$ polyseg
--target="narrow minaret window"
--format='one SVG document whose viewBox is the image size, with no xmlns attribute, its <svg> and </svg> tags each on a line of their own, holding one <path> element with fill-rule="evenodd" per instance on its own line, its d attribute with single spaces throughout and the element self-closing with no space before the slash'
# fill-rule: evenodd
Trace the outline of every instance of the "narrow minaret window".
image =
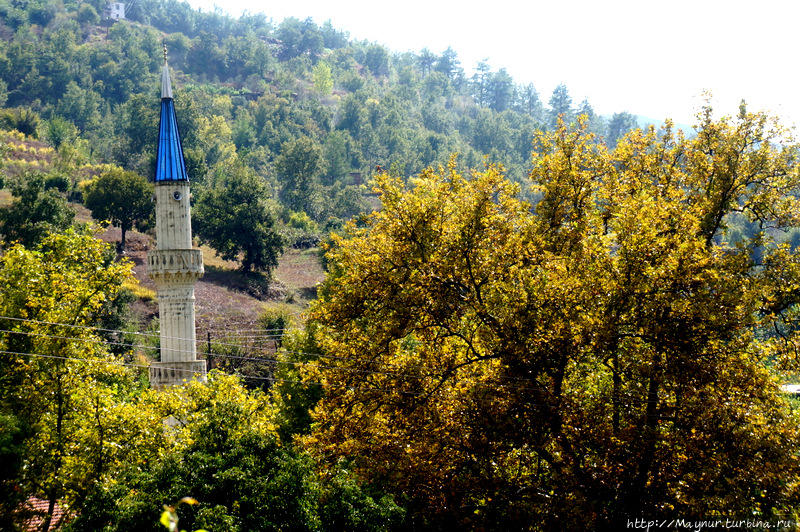
<svg viewBox="0 0 800 532">
<path fill-rule="evenodd" d="M 156 221 L 156 247 L 148 253 L 148 274 L 156 284 L 159 304 L 160 332 L 160 362 L 152 363 L 150 371 L 151 386 L 160 387 L 178 384 L 193 378 L 205 379 L 206 363 L 196 359 L 195 313 L 194 308 L 194 284 L 203 273 L 202 251 L 192 248 L 189 184 L 176 118 L 170 77 L 165 48 L 161 80 L 161 108 L 155 177 Z"/>
</svg>

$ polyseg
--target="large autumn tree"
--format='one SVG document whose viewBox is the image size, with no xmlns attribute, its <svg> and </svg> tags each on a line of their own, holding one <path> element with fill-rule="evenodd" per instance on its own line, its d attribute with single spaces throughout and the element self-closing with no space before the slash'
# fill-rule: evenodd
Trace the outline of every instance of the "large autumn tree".
<svg viewBox="0 0 800 532">
<path fill-rule="evenodd" d="M 328 255 L 331 272 L 311 313 L 319 333 L 322 358 L 306 365 L 306 378 L 318 378 L 326 391 L 314 413 L 315 427 L 305 444 L 333 463 L 346 457 L 362 475 L 403 493 L 430 525 L 563 530 L 615 528 L 631 517 L 777 516 L 798 507 L 798 418 L 778 387 L 772 364 L 792 349 L 792 316 L 800 297 L 800 257 L 777 243 L 782 230 L 799 223 L 797 148 L 775 121 L 742 109 L 738 118 L 717 120 L 704 108 L 695 138 L 687 139 L 667 123 L 663 130 L 632 131 L 610 152 L 581 126 L 540 136 L 530 176 L 539 202 L 528 205 L 496 166 L 463 177 L 452 167 L 425 171 L 407 185 L 385 174 L 377 177 L 383 208 L 334 242 Z M 763 231 L 744 241 L 728 242 L 726 225 L 734 213 L 759 222 Z"/>
</svg>

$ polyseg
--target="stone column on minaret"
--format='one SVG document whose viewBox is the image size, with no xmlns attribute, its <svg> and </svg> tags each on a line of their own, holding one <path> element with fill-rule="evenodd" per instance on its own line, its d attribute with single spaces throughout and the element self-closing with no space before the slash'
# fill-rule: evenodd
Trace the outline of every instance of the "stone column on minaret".
<svg viewBox="0 0 800 532">
<path fill-rule="evenodd" d="M 196 359 L 196 347 L 194 301 L 194 283 L 204 274 L 202 251 L 192 247 L 189 183 L 176 120 L 166 53 L 162 74 L 161 111 L 155 180 L 156 222 L 156 248 L 147 254 L 147 273 L 156 284 L 159 304 L 160 332 L 160 361 L 152 364 L 150 370 L 151 387 L 160 387 L 178 384 L 193 378 L 205 379 L 206 363 Z"/>
</svg>

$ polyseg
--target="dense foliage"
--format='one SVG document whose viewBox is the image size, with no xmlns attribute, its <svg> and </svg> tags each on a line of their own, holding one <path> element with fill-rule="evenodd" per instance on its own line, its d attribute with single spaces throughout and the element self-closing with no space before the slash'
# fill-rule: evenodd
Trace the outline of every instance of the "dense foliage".
<svg viewBox="0 0 800 532">
<path fill-rule="evenodd" d="M 378 176 L 383 209 L 336 241 L 329 255 L 331 273 L 313 315 L 322 352 L 335 355 L 307 367 L 306 378 L 320 378 L 326 390 L 314 414 L 316 426 L 305 443 L 322 458 L 355 457 L 357 469 L 365 478 L 412 497 L 412 508 L 437 528 L 456 521 L 469 528 L 622 529 L 629 517 L 789 516 L 798 506 L 797 413 L 781 394 L 772 367 L 783 354 L 795 367 L 800 256 L 775 239 L 798 221 L 798 149 L 775 123 L 744 110 L 736 120 L 713 121 L 706 108 L 696 138 L 688 139 L 670 129 L 637 131 L 620 140 L 613 152 L 596 143 L 585 126 L 573 131 L 563 127 L 538 139 L 531 178 L 540 201 L 533 206 L 519 199 L 519 191 L 494 165 L 465 177 L 453 166 L 424 172 L 408 186 L 386 174 Z M 761 223 L 761 232 L 732 244 L 726 223 L 733 212 Z M 753 262 L 753 247 L 763 248 L 761 261 Z"/>
<path fill-rule="evenodd" d="M 31 495 L 44 500 L 48 509 L 39 517 L 43 531 L 65 526 L 72 530 L 158 530 L 162 505 L 191 493 L 200 501 L 193 513 L 180 516 L 182 524 L 202 523 L 208 530 L 379 530 L 403 520 L 403 511 L 387 495 L 365 488 L 342 466 L 329 476 L 319 477 L 311 457 L 278 438 L 276 408 L 264 393 L 247 391 L 234 376 L 211 375 L 207 384 L 197 382 L 163 391 L 143 389 L 139 366 L 111 352 L 101 327 L 118 307 L 114 304 L 130 275 L 131 263 L 114 261 L 114 252 L 90 233 L 72 231 L 46 236 L 35 250 L 11 245 L 0 260 L 0 324 L 0 456 L 4 457 L 0 475 L 0 521 L 4 529 L 14 529 L 32 515 L 23 503 Z M 66 510 L 69 523 L 51 520 L 56 505 Z"/>
<path fill-rule="evenodd" d="M 0 232 L 7 243 L 16 242 L 29 246 L 33 246 L 43 239 L 49 232 L 63 230 L 70 226 L 74 217 L 74 211 L 70 209 L 64 197 L 55 190 L 46 188 L 45 176 L 40 173 L 29 173 L 12 182 L 10 189 L 14 199 L 10 205 L 0 211 Z"/>
<path fill-rule="evenodd" d="M 511 178 L 523 182 L 528 174 L 530 145 L 537 130 L 550 128 L 559 115 L 571 120 L 580 112 L 589 114 L 594 131 L 615 138 L 634 123 L 608 121 L 594 114 L 588 101 L 575 108 L 564 84 L 558 87 L 546 108 L 532 85 L 518 86 L 503 68 L 495 72 L 483 61 L 469 78 L 454 51 L 394 54 L 380 45 L 353 41 L 330 25 L 290 19 L 276 24 L 260 14 L 233 19 L 217 13 L 201 13 L 178 1 L 142 0 L 128 6 L 127 19 L 111 24 L 103 15 L 104 2 L 0 2 L 0 95 L 8 108 L 6 125 L 47 138 L 56 148 L 88 139 L 90 156 L 97 162 L 114 163 L 145 176 L 153 172 L 157 107 L 157 71 L 162 57 L 161 42 L 166 43 L 175 80 L 177 113 L 190 175 L 196 186 L 234 162 L 249 167 L 291 211 L 303 210 L 319 223 L 331 217 L 347 219 L 365 208 L 362 202 L 351 200 L 365 192 L 360 187 L 378 165 L 409 177 L 431 164 L 444 164 L 453 152 L 459 152 L 465 168 L 477 166 L 487 154 L 492 161 L 504 163 Z"/>
<path fill-rule="evenodd" d="M 249 170 L 244 168 L 234 168 L 227 172 L 213 185 L 203 189 L 195 208 L 195 231 L 200 239 L 212 245 L 225 260 L 236 260 L 241 253 L 242 270 L 247 272 L 253 269 L 259 271 L 269 271 L 277 265 L 278 258 L 283 249 L 283 244 L 279 235 L 274 230 L 275 221 L 268 204 L 263 182 Z"/>
<path fill-rule="evenodd" d="M 34 494 L 48 502 L 50 513 L 57 502 L 68 507 L 80 504 L 93 484 L 115 470 L 133 449 L 129 445 L 119 446 L 121 433 L 135 428 L 119 425 L 132 423 L 132 419 L 119 419 L 126 407 L 120 396 L 131 383 L 123 368 L 113 365 L 116 360 L 105 350 L 102 337 L 88 326 L 101 322 L 108 313 L 114 311 L 114 301 L 120 294 L 123 282 L 130 274 L 131 264 L 116 262 L 107 246 L 89 234 L 69 230 L 62 235 L 47 235 L 36 248 L 27 249 L 18 244 L 7 248 L 0 262 L 0 324 L 0 412 L 5 426 L 18 431 L 15 457 L 23 467 L 8 471 L 2 480 L 5 490 L 13 486 L 17 505 L 19 495 Z M 7 523 L 20 507 L 7 508 L 1 519 Z M 13 442 L 15 430 L 10 430 L 6 439 Z"/>
<path fill-rule="evenodd" d="M 195 508 L 179 510 L 181 528 L 227 531 L 272 530 L 381 530 L 402 519 L 403 513 L 388 496 L 373 496 L 362 489 L 345 470 L 340 470 L 330 479 L 319 479 L 309 456 L 282 445 L 275 431 L 274 409 L 263 394 L 247 392 L 234 377 L 211 373 L 208 384 L 193 382 L 181 388 L 143 394 L 137 406 L 157 418 L 174 420 L 164 431 L 167 441 L 157 459 L 135 460 L 118 470 L 114 481 L 96 485 L 77 519 L 70 524 L 69 531 L 118 530 L 161 530 L 158 520 L 164 501 L 175 501 L 189 493 L 200 502 Z"/>
<path fill-rule="evenodd" d="M 84 205 L 91 210 L 93 218 L 102 221 L 109 221 L 121 228 L 121 235 L 120 248 L 124 250 L 126 242 L 126 233 L 138 223 L 148 222 L 154 213 L 153 192 L 153 186 L 144 178 L 134 173 L 117 168 L 109 170 L 103 173 L 96 179 L 84 183 L 83 192 Z"/>
</svg>

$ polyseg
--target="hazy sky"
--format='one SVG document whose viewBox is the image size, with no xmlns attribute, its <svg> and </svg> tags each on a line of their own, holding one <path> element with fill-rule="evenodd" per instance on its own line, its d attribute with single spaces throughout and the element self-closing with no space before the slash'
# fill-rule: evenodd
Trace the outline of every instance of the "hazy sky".
<svg viewBox="0 0 800 532">
<path fill-rule="evenodd" d="M 352 38 L 379 42 L 394 51 L 418 51 L 425 47 L 438 54 L 452 45 L 468 75 L 479 60 L 486 58 L 494 71 L 504 66 L 518 83 L 534 83 L 545 105 L 555 85 L 565 82 L 576 105 L 585 96 L 600 114 L 624 111 L 659 120 L 669 117 L 680 123 L 692 123 L 704 90 L 711 90 L 715 108 L 723 114 L 735 114 L 743 97 L 752 109 L 767 109 L 782 117 L 787 125 L 800 123 L 800 88 L 798 70 L 800 46 L 800 2 L 771 0 L 750 1 L 728 0 L 573 0 L 527 1 L 490 0 L 485 2 L 421 0 L 386 2 L 359 0 L 265 0 L 189 0 L 190 4 L 208 11 L 217 6 L 236 17 L 244 11 L 262 13 L 277 23 L 285 17 L 313 18 L 318 24 L 330 19 L 334 27 L 349 32 Z"/>
</svg>

